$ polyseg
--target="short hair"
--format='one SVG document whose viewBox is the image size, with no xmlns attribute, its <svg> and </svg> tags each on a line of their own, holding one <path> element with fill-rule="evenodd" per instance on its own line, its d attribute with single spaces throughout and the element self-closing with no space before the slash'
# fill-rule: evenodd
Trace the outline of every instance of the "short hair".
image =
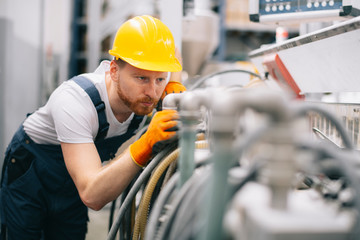
<svg viewBox="0 0 360 240">
<path fill-rule="evenodd" d="M 116 63 L 120 68 L 120 69 L 124 67 L 124 66 L 128 63 L 120 58 L 116 57 L 114 57 L 114 60 Z"/>
</svg>

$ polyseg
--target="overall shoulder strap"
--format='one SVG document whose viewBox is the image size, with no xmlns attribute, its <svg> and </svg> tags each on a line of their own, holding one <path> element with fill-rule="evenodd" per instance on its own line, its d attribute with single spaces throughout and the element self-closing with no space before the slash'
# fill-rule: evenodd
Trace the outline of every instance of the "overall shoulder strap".
<svg viewBox="0 0 360 240">
<path fill-rule="evenodd" d="M 137 114 L 135 114 L 128 128 L 127 132 L 131 134 L 133 134 L 135 130 L 137 130 L 139 128 L 140 124 L 143 120 L 145 116 L 135 115 Z"/>
<path fill-rule="evenodd" d="M 105 110 L 105 105 L 101 98 L 99 93 L 97 89 L 93 83 L 88 79 L 82 76 L 76 76 L 71 79 L 84 89 L 84 91 L 88 94 L 94 105 L 97 111 L 98 116 L 99 128 L 97 135 L 95 140 L 100 140 L 105 138 L 107 134 L 109 128 L 109 124 L 107 121 Z"/>
</svg>

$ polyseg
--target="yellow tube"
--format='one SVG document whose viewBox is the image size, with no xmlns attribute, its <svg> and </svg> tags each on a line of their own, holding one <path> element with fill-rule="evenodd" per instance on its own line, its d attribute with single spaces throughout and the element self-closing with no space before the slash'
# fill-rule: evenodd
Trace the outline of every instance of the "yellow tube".
<svg viewBox="0 0 360 240">
<path fill-rule="evenodd" d="M 169 166 L 167 171 L 166 171 L 164 179 L 162 185 L 160 189 L 164 189 L 163 188 L 167 183 L 170 179 L 174 173 L 176 169 L 177 163 L 177 161 L 173 161 Z"/>
<path fill-rule="evenodd" d="M 144 233 L 141 229 L 146 227 L 142 220 L 143 219 L 147 219 L 148 206 L 150 202 L 152 196 L 153 190 L 154 190 L 157 183 L 162 174 L 170 164 L 172 162 L 177 159 L 177 158 L 179 154 L 179 149 L 176 149 L 161 162 L 155 170 L 146 187 L 142 198 L 139 207 L 136 217 L 134 231 L 133 236 L 133 240 L 138 239 L 139 239 L 139 234 L 142 238 Z"/>
</svg>

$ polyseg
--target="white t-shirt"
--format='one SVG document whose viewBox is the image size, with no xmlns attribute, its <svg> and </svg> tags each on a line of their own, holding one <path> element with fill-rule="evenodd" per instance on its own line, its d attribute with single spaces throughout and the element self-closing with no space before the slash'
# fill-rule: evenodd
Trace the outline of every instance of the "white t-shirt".
<svg viewBox="0 0 360 240">
<path fill-rule="evenodd" d="M 99 127 L 97 112 L 89 96 L 78 84 L 73 81 L 65 81 L 52 93 L 47 103 L 27 118 L 23 124 L 25 131 L 33 141 L 39 144 L 53 144 L 58 145 L 62 142 L 71 143 L 89 143 L 93 142 L 98 132 L 98 125 Z M 106 138 L 121 135 L 126 132 L 131 121 L 133 119 L 134 113 L 124 122 L 120 123 L 115 117 L 110 106 L 106 89 L 105 78 L 105 72 L 110 70 L 110 61 L 102 61 L 94 73 L 87 73 L 81 75 L 92 81 L 98 90 L 101 98 L 105 104 L 106 114 L 107 120 L 109 124 L 109 129 Z M 145 124 L 146 116 L 144 119 L 136 132 Z"/>
</svg>

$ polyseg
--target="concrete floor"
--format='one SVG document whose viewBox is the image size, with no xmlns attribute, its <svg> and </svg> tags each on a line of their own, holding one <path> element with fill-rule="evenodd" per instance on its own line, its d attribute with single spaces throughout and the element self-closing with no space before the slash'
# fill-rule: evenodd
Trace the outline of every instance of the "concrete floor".
<svg viewBox="0 0 360 240">
<path fill-rule="evenodd" d="M 96 211 L 89 209 L 89 215 L 88 232 L 86 236 L 86 240 L 105 240 L 107 239 L 108 229 L 110 210 L 110 205 L 106 205 L 102 210 L 98 211 Z"/>
</svg>

